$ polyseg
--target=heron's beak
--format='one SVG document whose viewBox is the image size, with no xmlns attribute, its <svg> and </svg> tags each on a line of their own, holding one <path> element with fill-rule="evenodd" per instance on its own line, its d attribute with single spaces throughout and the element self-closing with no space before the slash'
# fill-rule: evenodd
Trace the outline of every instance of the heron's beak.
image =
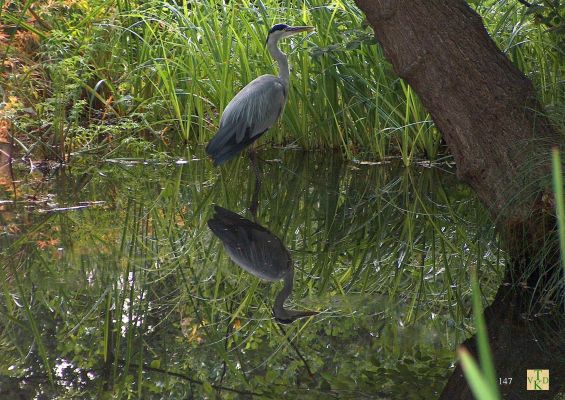
<svg viewBox="0 0 565 400">
<path fill-rule="evenodd" d="M 285 32 L 288 32 L 289 35 L 293 35 L 302 32 L 309 32 L 314 30 L 315 28 L 312 26 L 293 26 L 285 28 Z"/>
</svg>

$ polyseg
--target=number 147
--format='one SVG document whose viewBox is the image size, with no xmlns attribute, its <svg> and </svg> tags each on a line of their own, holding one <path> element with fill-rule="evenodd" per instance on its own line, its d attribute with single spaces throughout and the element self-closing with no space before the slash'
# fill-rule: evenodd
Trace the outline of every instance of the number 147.
<svg viewBox="0 0 565 400">
<path fill-rule="evenodd" d="M 509 377 L 507 378 L 498 378 L 499 384 L 500 385 L 510 385 L 512 382 L 513 377 Z"/>
</svg>

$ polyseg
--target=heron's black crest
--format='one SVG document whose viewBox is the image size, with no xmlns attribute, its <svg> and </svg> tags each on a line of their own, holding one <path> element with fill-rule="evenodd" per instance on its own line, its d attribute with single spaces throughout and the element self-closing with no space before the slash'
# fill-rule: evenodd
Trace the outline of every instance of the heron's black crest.
<svg viewBox="0 0 565 400">
<path fill-rule="evenodd" d="M 288 25 L 284 24 L 276 24 L 270 29 L 266 39 L 265 44 L 267 44 L 270 34 L 276 31 L 283 30 L 289 27 Z"/>
<path fill-rule="evenodd" d="M 276 24 L 269 30 L 269 34 L 273 33 L 274 32 L 279 30 L 283 30 L 289 27 L 288 25 L 284 24 Z"/>
</svg>

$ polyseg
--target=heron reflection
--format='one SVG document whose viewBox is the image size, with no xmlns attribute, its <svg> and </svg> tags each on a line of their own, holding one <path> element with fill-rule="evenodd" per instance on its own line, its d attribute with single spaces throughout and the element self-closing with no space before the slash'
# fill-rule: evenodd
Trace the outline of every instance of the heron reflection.
<svg viewBox="0 0 565 400">
<path fill-rule="evenodd" d="M 212 219 L 208 220 L 208 226 L 212 231 L 222 242 L 226 251 L 231 259 L 246 271 L 266 281 L 274 282 L 283 279 L 285 284 L 282 289 L 277 295 L 272 309 L 277 322 L 287 324 L 298 319 L 318 314 L 317 312 L 289 310 L 284 308 L 284 302 L 291 294 L 293 287 L 294 271 L 290 254 L 280 239 L 265 228 L 237 214 L 218 206 L 214 206 L 215 213 Z"/>
</svg>

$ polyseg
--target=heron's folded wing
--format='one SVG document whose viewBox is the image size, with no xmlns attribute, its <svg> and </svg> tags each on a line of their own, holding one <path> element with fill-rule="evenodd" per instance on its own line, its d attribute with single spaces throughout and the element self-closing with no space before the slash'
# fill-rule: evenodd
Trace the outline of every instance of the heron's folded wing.
<svg viewBox="0 0 565 400">
<path fill-rule="evenodd" d="M 270 128 L 276 121 L 283 111 L 286 99 L 286 95 L 284 86 L 277 77 L 270 75 L 264 75 L 255 79 L 246 86 L 233 98 L 224 111 L 220 124 L 220 131 L 228 131 L 235 136 L 237 143 L 246 142 Z"/>
</svg>

